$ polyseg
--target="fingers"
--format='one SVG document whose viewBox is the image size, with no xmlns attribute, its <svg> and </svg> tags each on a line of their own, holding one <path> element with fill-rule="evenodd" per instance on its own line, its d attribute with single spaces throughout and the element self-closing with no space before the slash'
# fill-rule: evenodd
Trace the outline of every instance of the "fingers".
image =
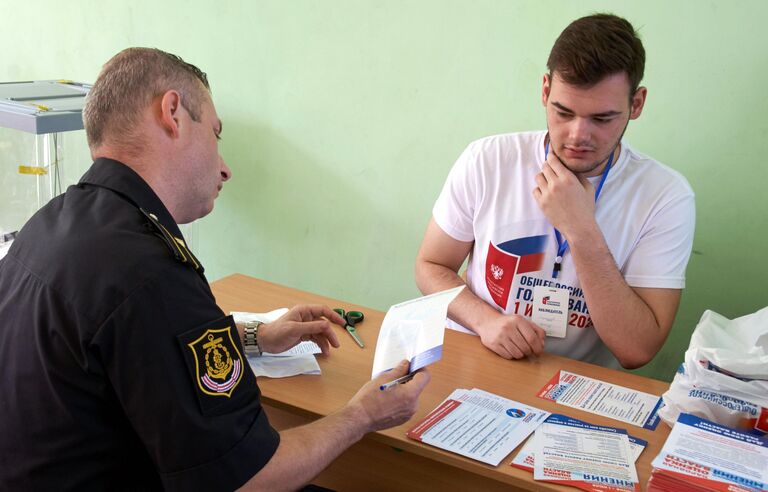
<svg viewBox="0 0 768 492">
<path fill-rule="evenodd" d="M 382 373 L 371 380 L 376 386 L 377 388 L 383 385 L 408 374 L 408 370 L 410 365 L 407 360 L 402 360 L 394 367 L 392 369 Z"/>
<path fill-rule="evenodd" d="M 582 186 L 591 194 L 594 194 L 594 187 L 593 183 L 588 180 L 585 176 L 579 174 L 577 177 Z"/>
<path fill-rule="evenodd" d="M 537 187 L 537 189 L 542 190 L 547 189 L 549 183 L 548 182 L 546 178 L 543 174 L 544 173 L 539 173 L 535 176 L 535 180 Z"/>
<path fill-rule="evenodd" d="M 549 162 L 545 162 L 542 167 L 541 172 L 537 177 L 542 177 L 545 179 L 545 183 L 551 183 L 557 179 L 560 176 L 550 164 Z M 562 166 L 562 164 L 559 165 Z"/>
<path fill-rule="evenodd" d="M 382 384 L 407 375 L 410 364 L 408 360 L 403 359 L 391 370 L 381 374 L 375 379 L 377 380 L 381 379 Z"/>
<path fill-rule="evenodd" d="M 522 347 L 512 339 L 508 339 L 503 342 L 504 349 L 511 355 L 507 358 L 511 360 L 521 359 L 525 357 L 526 355 L 525 351 L 520 348 Z M 525 345 L 524 343 L 520 345 Z"/>
<path fill-rule="evenodd" d="M 431 375 L 426 368 L 422 368 L 416 372 L 413 378 L 408 382 L 401 386 L 405 387 L 403 389 L 410 391 L 413 398 L 418 397 L 424 389 L 431 379 Z"/>
<path fill-rule="evenodd" d="M 550 152 L 549 156 L 545 162 L 545 166 L 549 167 L 551 171 L 554 175 L 559 176 L 565 172 L 570 174 L 570 172 L 555 153 L 556 152 Z"/>
<path fill-rule="evenodd" d="M 536 186 L 533 191 L 533 195 L 535 199 L 539 200 L 541 196 L 553 186 L 558 178 L 559 178 L 548 162 L 544 162 L 542 166 L 541 172 L 535 175 Z"/>
<path fill-rule="evenodd" d="M 521 322 L 518 326 L 516 331 L 512 334 L 511 341 L 522 354 L 516 358 L 520 358 L 531 355 L 539 355 L 543 350 L 543 343 L 534 330 L 523 322 Z"/>
<path fill-rule="evenodd" d="M 532 194 L 534 198 L 541 207 L 542 194 L 542 192 L 539 187 L 535 187 L 533 190 Z"/>
<path fill-rule="evenodd" d="M 335 324 L 342 326 L 346 324 L 345 320 L 337 313 L 325 305 L 318 305 L 298 305 L 293 307 L 285 316 L 291 315 L 291 319 L 307 322 L 325 318 Z"/>
<path fill-rule="evenodd" d="M 290 325 L 289 330 L 302 339 L 310 339 L 319 345 L 324 354 L 327 354 L 329 350 L 329 344 L 337 349 L 340 345 L 337 334 L 331 327 L 328 320 L 322 319 L 311 321 L 306 321 L 294 322 Z"/>
<path fill-rule="evenodd" d="M 336 312 L 331 309 L 327 306 L 321 306 L 322 310 L 322 314 L 320 314 L 333 323 L 340 326 L 345 326 L 347 321 Z"/>
<path fill-rule="evenodd" d="M 323 355 L 327 355 L 330 353 L 330 349 L 328 339 L 322 336 L 310 336 L 309 339 L 315 343 L 320 348 Z"/>
<path fill-rule="evenodd" d="M 518 331 L 525 341 L 525 343 L 530 350 L 526 352 L 526 355 L 540 355 L 544 349 L 544 343 L 545 333 L 543 329 L 532 323 L 524 319 L 524 323 L 520 326 Z"/>
<path fill-rule="evenodd" d="M 498 343 L 487 345 L 487 347 L 498 355 L 505 359 L 510 360 L 520 357 L 515 357 L 510 350 L 510 348 L 505 347 L 504 341 L 499 341 Z M 511 347 L 515 347 L 511 344 L 510 345 Z"/>
<path fill-rule="evenodd" d="M 544 352 L 545 341 L 546 333 L 542 328 L 526 319 L 518 316 L 505 317 L 503 324 L 498 328 L 493 338 L 489 340 L 486 344 L 489 348 L 505 359 L 520 359 L 532 355 L 539 355 Z"/>
<path fill-rule="evenodd" d="M 329 321 L 322 319 L 311 321 L 301 321 L 299 322 L 295 321 L 288 325 L 288 330 L 289 330 L 299 336 L 312 335 L 327 331 L 331 332 Z"/>
</svg>

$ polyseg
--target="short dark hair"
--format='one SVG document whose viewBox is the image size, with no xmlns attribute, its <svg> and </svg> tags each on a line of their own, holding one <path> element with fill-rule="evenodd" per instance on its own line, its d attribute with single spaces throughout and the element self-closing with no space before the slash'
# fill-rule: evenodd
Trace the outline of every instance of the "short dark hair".
<svg viewBox="0 0 768 492">
<path fill-rule="evenodd" d="M 556 73 L 568 84 L 584 87 L 591 87 L 607 76 L 623 72 L 627 74 L 630 84 L 630 96 L 635 93 L 643 77 L 645 61 L 645 51 L 638 35 L 629 21 L 612 14 L 600 13 L 578 19 L 570 24 L 558 37 L 552 49 L 547 62 L 551 77 Z"/>
<path fill-rule="evenodd" d="M 93 148 L 107 142 L 129 145 L 136 132 L 136 126 L 141 114 L 154 98 L 170 90 L 177 90 L 181 95 L 181 103 L 195 122 L 200 120 L 204 95 L 210 88 L 206 74 L 195 66 L 186 62 L 178 56 L 155 48 L 141 48 L 137 47 L 123 50 L 106 63 L 88 95 L 83 113 L 84 125 L 89 146 Z"/>
</svg>

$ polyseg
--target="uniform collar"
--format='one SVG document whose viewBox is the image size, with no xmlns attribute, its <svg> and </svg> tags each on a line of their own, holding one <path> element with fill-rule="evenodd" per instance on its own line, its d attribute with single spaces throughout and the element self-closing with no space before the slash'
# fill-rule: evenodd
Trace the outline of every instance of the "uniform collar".
<svg viewBox="0 0 768 492">
<path fill-rule="evenodd" d="M 165 206 L 149 185 L 145 182 L 141 176 L 128 166 L 118 161 L 107 158 L 98 158 L 80 180 L 79 184 L 88 184 L 107 188 L 119 194 L 136 206 L 156 216 L 158 220 L 172 235 L 183 238 L 178 226 Z"/>
</svg>

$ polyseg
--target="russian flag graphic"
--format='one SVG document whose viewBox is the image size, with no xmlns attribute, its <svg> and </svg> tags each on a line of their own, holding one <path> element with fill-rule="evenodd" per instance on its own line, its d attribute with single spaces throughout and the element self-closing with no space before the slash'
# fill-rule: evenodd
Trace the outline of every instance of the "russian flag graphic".
<svg viewBox="0 0 768 492">
<path fill-rule="evenodd" d="M 486 269 L 485 276 L 488 289 L 494 302 L 503 309 L 506 309 L 513 281 L 516 275 L 540 270 L 544 256 L 544 250 L 547 239 L 547 235 L 541 235 L 516 239 L 495 245 L 490 241 L 486 261 Z"/>
</svg>

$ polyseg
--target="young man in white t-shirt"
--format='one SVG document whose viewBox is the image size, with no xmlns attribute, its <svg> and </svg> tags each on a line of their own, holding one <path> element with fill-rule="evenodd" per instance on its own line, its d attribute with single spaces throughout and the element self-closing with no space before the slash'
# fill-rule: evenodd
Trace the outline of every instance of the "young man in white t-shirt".
<svg viewBox="0 0 768 492">
<path fill-rule="evenodd" d="M 652 359 L 666 340 L 678 307 L 692 244 L 695 218 L 694 195 L 686 180 L 677 172 L 632 149 L 622 138 L 629 121 L 640 117 L 648 90 L 640 85 L 645 59 L 643 46 L 630 23 L 614 15 L 598 14 L 576 20 L 561 33 L 550 54 L 542 91 L 548 131 L 493 136 L 471 143 L 453 167 L 435 207 L 416 261 L 416 284 L 426 294 L 465 283 L 457 272 L 469 254 L 466 288 L 448 309 L 452 327 L 478 334 L 483 344 L 504 358 L 514 359 L 551 352 L 606 366 L 640 367 Z"/>
</svg>

